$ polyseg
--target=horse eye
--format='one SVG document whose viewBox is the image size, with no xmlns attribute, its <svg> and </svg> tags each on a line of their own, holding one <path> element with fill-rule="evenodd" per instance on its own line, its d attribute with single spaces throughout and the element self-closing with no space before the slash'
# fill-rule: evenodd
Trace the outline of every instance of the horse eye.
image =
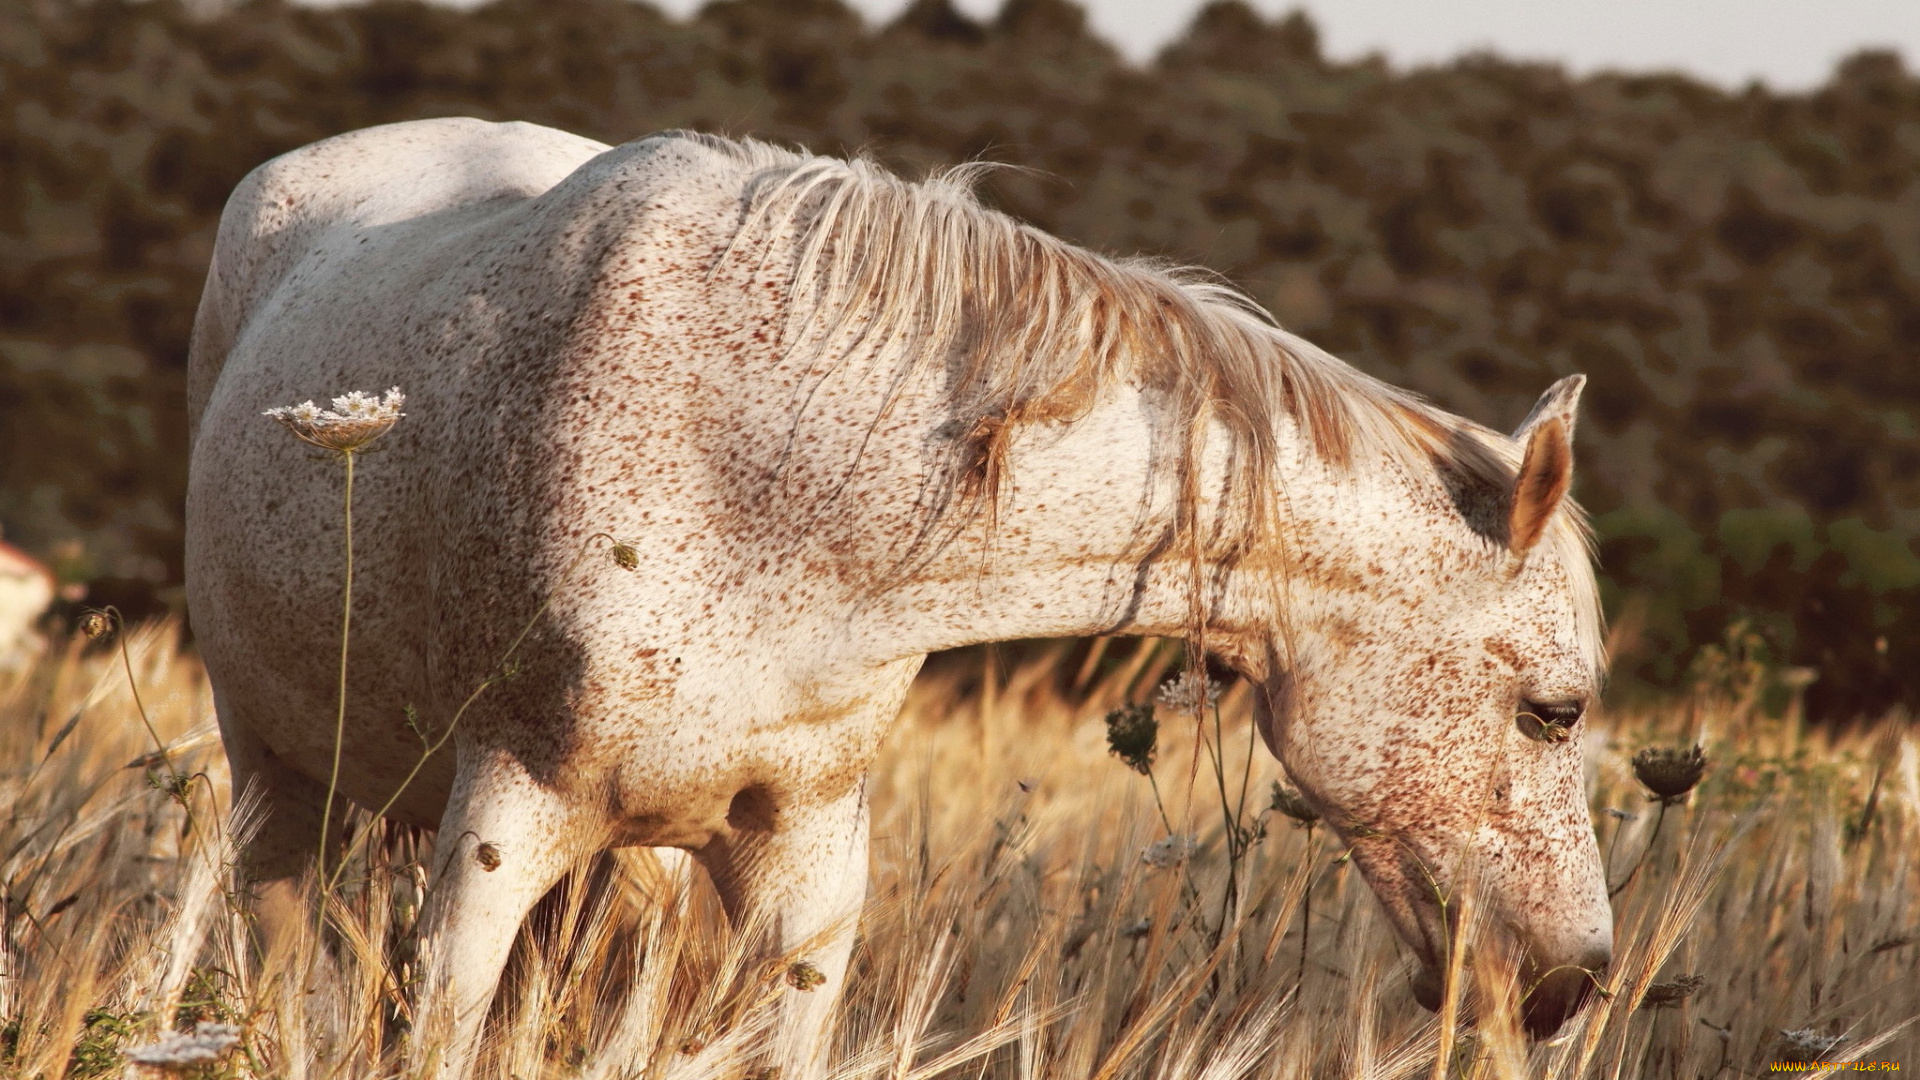
<svg viewBox="0 0 1920 1080">
<path fill-rule="evenodd" d="M 1555 743 L 1566 742 L 1571 736 L 1572 729 L 1584 713 L 1584 702 L 1577 700 L 1549 701 L 1544 702 L 1523 699 L 1520 703 L 1516 720 L 1523 733 L 1534 740 Z"/>
</svg>

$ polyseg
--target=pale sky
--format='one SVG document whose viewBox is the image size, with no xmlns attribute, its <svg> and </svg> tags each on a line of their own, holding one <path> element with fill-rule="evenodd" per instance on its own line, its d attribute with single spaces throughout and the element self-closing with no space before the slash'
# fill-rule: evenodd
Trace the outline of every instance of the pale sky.
<svg viewBox="0 0 1920 1080">
<path fill-rule="evenodd" d="M 1253 0 L 1253 6 L 1270 15 L 1304 7 L 1321 29 L 1324 51 L 1340 59 L 1379 51 L 1399 66 L 1440 62 L 1474 49 L 1491 49 L 1507 57 L 1561 61 L 1580 74 L 1606 68 L 1634 71 L 1680 69 L 1733 88 L 1757 77 L 1777 89 L 1803 89 L 1826 80 L 1835 61 L 1863 47 L 1894 47 L 1915 67 L 1920 56 L 1920 0 L 1303 0 Z M 1097 30 L 1135 59 L 1149 57 L 1184 26 L 1203 0 L 1081 0 Z M 904 7 L 906 0 L 847 0 L 873 20 L 887 19 Z M 957 7 L 979 18 L 993 15 L 1000 0 L 955 0 Z M 653 0 L 676 15 L 697 10 L 703 0 Z"/>
</svg>

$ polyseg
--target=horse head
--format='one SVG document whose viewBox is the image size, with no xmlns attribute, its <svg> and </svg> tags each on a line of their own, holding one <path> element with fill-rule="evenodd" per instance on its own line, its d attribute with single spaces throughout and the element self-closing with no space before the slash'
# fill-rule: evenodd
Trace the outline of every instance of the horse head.
<svg viewBox="0 0 1920 1080">
<path fill-rule="evenodd" d="M 1584 380 L 1575 376 L 1550 388 L 1507 446 L 1491 432 L 1472 436 L 1478 459 L 1456 445 L 1437 485 L 1402 484 L 1414 503 L 1381 500 L 1346 528 L 1350 572 L 1345 582 L 1301 580 L 1292 609 L 1289 658 L 1266 666 L 1256 711 L 1261 730 L 1293 779 L 1352 849 L 1354 860 L 1425 969 L 1413 988 L 1424 1005 L 1437 1008 L 1463 896 L 1470 890 L 1493 931 L 1521 954 L 1524 1024 L 1535 1035 L 1552 1034 L 1584 1001 L 1611 953 L 1611 916 L 1605 879 L 1583 789 L 1581 739 L 1600 681 L 1599 623 L 1590 558 L 1576 510 L 1569 503 L 1575 406 Z"/>
</svg>

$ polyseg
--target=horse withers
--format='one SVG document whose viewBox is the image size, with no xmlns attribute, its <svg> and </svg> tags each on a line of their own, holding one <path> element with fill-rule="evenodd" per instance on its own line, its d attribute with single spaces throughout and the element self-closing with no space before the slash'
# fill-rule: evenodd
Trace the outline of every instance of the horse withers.
<svg viewBox="0 0 1920 1080">
<path fill-rule="evenodd" d="M 465 1069 L 518 925 L 538 898 L 579 859 L 618 845 L 683 848 L 709 872 L 732 918 L 765 925 L 827 980 L 823 990 L 782 989 L 770 1052 L 789 1079 L 820 1072 L 867 875 L 866 774 L 926 653 L 982 641 L 1098 634 L 1182 635 L 1256 684 L 1258 727 L 1291 776 L 1344 840 L 1402 936 L 1431 973 L 1446 964 L 1449 892 L 1472 878 L 1494 925 L 1525 954 L 1528 1027 L 1550 1033 L 1575 1009 L 1610 950 L 1611 914 L 1582 786 L 1577 727 L 1601 677 L 1600 618 L 1583 520 L 1569 499 L 1578 376 L 1556 383 L 1511 438 L 1467 422 L 1367 377 L 1273 324 L 1240 295 L 1196 274 L 1091 254 L 978 205 L 963 171 L 909 184 L 872 165 L 677 132 L 612 148 L 537 126 L 436 119 L 352 132 L 282 156 L 251 173 L 228 202 L 192 343 L 187 561 L 190 605 L 238 789 L 257 789 L 268 812 L 245 857 L 263 889 L 302 873 L 315 852 L 334 752 L 340 574 L 339 473 L 260 415 L 266 408 L 349 389 L 403 388 L 409 415 L 362 464 L 354 509 L 356 588 L 340 793 L 438 833 L 417 1016 L 444 1041 L 443 1071 Z M 412 783 L 424 731 L 442 732 L 523 631 L 516 677 L 481 694 Z M 619 538 L 632 571 L 578 555 L 596 534 Z"/>
</svg>

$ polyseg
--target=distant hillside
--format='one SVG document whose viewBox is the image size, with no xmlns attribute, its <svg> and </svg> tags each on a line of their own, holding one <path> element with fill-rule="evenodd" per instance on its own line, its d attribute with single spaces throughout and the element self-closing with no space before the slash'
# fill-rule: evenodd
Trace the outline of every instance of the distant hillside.
<svg viewBox="0 0 1920 1080">
<path fill-rule="evenodd" d="M 783 139 L 828 152 L 864 150 L 908 171 L 980 156 L 1039 168 L 993 181 L 988 197 L 1041 226 L 1103 250 L 1156 253 L 1220 269 L 1297 329 L 1357 364 L 1477 419 L 1510 427 L 1552 377 L 1577 370 L 1592 376 L 1581 442 L 1581 497 L 1596 512 L 1612 610 L 1637 626 L 1619 669 L 1627 684 L 1673 685 L 1695 651 L 1747 615 L 1782 659 L 1819 669 L 1808 703 L 1830 717 L 1920 702 L 1920 186 L 1920 84 L 1892 55 L 1859 54 L 1813 95 L 1731 94 L 1675 76 L 1571 78 L 1556 68 L 1480 57 L 1430 71 L 1325 61 L 1304 17 L 1265 21 L 1238 3 L 1214 4 L 1151 69 L 1131 68 L 1087 32 L 1080 11 L 1062 0 L 1015 0 L 988 26 L 927 0 L 876 33 L 835 0 L 732 0 L 681 24 L 627 0 L 505 0 L 466 13 L 401 1 L 321 11 L 265 0 L 201 18 L 174 1 L 0 0 L 0 518 L 11 537 L 107 595 L 135 599 L 178 582 L 185 345 L 220 206 L 235 181 L 265 158 L 329 134 L 384 121 L 445 114 L 535 120 L 614 142 L 679 125 Z"/>
</svg>

